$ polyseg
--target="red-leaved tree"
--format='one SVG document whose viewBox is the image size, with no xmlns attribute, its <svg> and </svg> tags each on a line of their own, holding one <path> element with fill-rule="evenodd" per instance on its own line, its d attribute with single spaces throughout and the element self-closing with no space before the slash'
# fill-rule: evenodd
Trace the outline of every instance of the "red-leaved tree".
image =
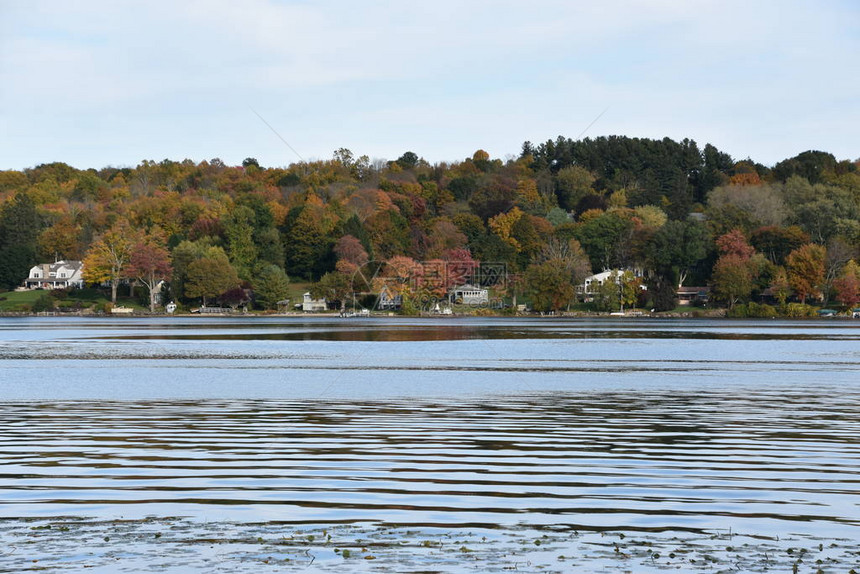
<svg viewBox="0 0 860 574">
<path fill-rule="evenodd" d="M 156 305 L 156 294 L 161 283 L 172 274 L 169 251 L 165 248 L 161 234 L 153 233 L 143 237 L 134 245 L 129 264 L 126 270 L 126 276 L 135 279 L 148 288 L 150 301 L 150 311 L 154 313 Z"/>
</svg>

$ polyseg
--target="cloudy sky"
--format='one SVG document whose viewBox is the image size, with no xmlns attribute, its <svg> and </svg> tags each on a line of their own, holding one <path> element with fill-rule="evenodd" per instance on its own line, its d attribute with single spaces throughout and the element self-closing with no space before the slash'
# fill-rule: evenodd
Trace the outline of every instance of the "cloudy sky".
<svg viewBox="0 0 860 574">
<path fill-rule="evenodd" d="M 829 150 L 842 160 L 860 158 L 860 4 L 854 0 L 807 1 L 663 0 L 489 0 L 408 2 L 279 0 L 85 1 L 0 0 L 0 169 L 19 169 L 50 161 L 64 161 L 78 167 L 135 166 L 143 159 L 222 159 L 231 165 L 253 156 L 264 166 L 284 166 L 299 159 L 254 112 L 262 117 L 305 159 L 327 159 L 339 146 L 375 158 L 395 159 L 408 149 L 433 162 L 463 159 L 481 147 L 497 158 L 518 154 L 524 140 L 615 134 L 655 138 L 692 138 L 702 145 L 709 142 L 740 160 L 748 156 L 767 165 L 809 149 Z"/>
</svg>

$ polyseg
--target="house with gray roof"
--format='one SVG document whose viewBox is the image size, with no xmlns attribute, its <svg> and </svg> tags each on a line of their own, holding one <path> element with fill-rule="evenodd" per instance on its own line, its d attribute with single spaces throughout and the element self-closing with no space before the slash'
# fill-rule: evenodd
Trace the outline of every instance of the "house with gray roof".
<svg viewBox="0 0 860 574">
<path fill-rule="evenodd" d="M 82 274 L 84 264 L 80 261 L 68 260 L 63 260 L 50 264 L 40 264 L 35 266 L 30 269 L 28 278 L 24 282 L 25 287 L 31 289 L 51 289 L 76 288 L 83 288 L 84 282 Z"/>
</svg>

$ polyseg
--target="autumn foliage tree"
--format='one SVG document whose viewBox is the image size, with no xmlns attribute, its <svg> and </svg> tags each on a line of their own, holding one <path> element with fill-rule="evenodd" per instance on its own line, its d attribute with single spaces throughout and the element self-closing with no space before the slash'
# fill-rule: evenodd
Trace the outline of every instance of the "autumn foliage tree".
<svg viewBox="0 0 860 574">
<path fill-rule="evenodd" d="M 185 289 L 186 295 L 192 298 L 202 298 L 204 307 L 209 299 L 213 299 L 230 290 L 238 287 L 240 281 L 237 273 L 223 249 L 215 247 L 209 249 L 206 255 L 192 262 L 188 265 Z"/>
<path fill-rule="evenodd" d="M 97 283 L 110 282 L 111 288 L 111 300 L 115 305 L 117 297 L 117 290 L 120 280 L 126 277 L 125 272 L 133 253 L 133 248 L 136 242 L 136 237 L 126 220 L 122 220 L 106 232 L 93 244 L 83 261 L 83 270 L 84 280 L 89 283 Z"/>
<path fill-rule="evenodd" d="M 824 152 L 805 152 L 770 169 L 752 161 L 738 162 L 709 144 L 700 149 L 695 142 L 609 136 L 575 140 L 561 137 L 536 145 L 526 142 L 519 158 L 495 159 L 482 150 L 459 160 L 431 164 L 409 151 L 394 162 L 370 160 L 341 147 L 331 160 L 302 161 L 286 167 L 264 168 L 248 157 L 242 166 L 230 166 L 216 158 L 203 162 L 145 160 L 135 167 L 79 170 L 59 162 L 0 172 L 0 288 L 12 289 L 22 284 L 30 267 L 58 258 L 84 258 L 88 281 L 111 281 L 114 300 L 118 281 L 142 275 L 129 270 L 130 257 L 121 242 L 138 242 L 132 230 L 163 229 L 172 267 L 171 290 L 177 301 L 188 303 L 189 266 L 200 272 L 216 247 L 229 257 L 230 266 L 214 264 L 194 282 L 190 292 L 212 299 L 221 274 L 232 282 L 231 267 L 257 289 L 264 269 L 282 294 L 284 279 L 270 265 L 312 282 L 332 271 L 349 276 L 355 290 L 366 294 L 382 262 L 399 257 L 422 261 L 418 275 L 398 287 L 414 290 L 413 301 L 442 294 L 451 281 L 452 251 L 463 250 L 487 264 L 503 264 L 510 275 L 566 256 L 548 253 L 576 238 L 594 270 L 643 268 L 654 309 L 672 309 L 676 290 L 687 274 L 699 285 L 709 281 L 730 300 L 741 300 L 777 283 L 798 284 L 803 258 L 798 256 L 783 282 L 776 265 L 786 266 L 788 255 L 811 241 L 828 246 L 823 283 L 814 277 L 803 298 L 816 291 L 851 293 L 849 277 L 840 283 L 842 269 L 851 258 L 857 260 L 860 220 L 856 193 L 860 186 L 860 163 L 837 160 Z M 516 289 L 495 286 L 491 295 L 515 298 Z M 690 218 L 692 205 L 705 216 L 701 222 Z M 747 296 L 743 284 L 750 273 L 753 285 Z M 579 272 L 569 272 L 567 282 L 575 286 Z M 725 258 L 715 267 L 710 260 L 714 252 Z M 447 266 L 449 273 L 440 279 L 439 267 Z M 114 227 L 125 227 L 117 240 Z M 468 281 L 469 272 L 455 278 Z M 265 302 L 270 307 L 283 298 Z"/>
<path fill-rule="evenodd" d="M 349 274 L 355 273 L 360 268 L 368 263 L 369 257 L 361 242 L 355 237 L 351 235 L 345 235 L 336 242 L 333 250 L 338 259 L 336 266 L 337 270 Z"/>
<path fill-rule="evenodd" d="M 81 229 L 70 216 L 63 216 L 51 226 L 43 230 L 39 235 L 37 240 L 38 254 L 44 261 L 52 258 L 77 260 L 81 257 L 82 249 L 80 238 Z"/>
<path fill-rule="evenodd" d="M 860 267 L 855 261 L 851 260 L 844 267 L 841 275 L 834 281 L 833 286 L 836 292 L 836 298 L 841 304 L 850 309 L 860 303 Z"/>
<path fill-rule="evenodd" d="M 555 237 L 550 239 L 542 250 L 538 257 L 541 262 L 550 262 L 564 270 L 567 274 L 569 282 L 573 285 L 580 285 L 592 271 L 588 256 L 576 239 L 570 239 L 566 241 Z"/>
<path fill-rule="evenodd" d="M 469 249 L 465 248 L 455 248 L 447 250 L 443 253 L 442 260 L 445 266 L 447 288 L 467 283 L 471 280 L 475 272 L 480 267 L 480 262 L 474 259 Z"/>
<path fill-rule="evenodd" d="M 778 267 L 775 272 L 771 282 L 770 288 L 773 295 L 780 305 L 785 305 L 786 302 L 791 293 L 791 288 L 786 271 L 784 267 Z"/>
<path fill-rule="evenodd" d="M 575 294 L 574 286 L 570 282 L 570 274 L 559 261 L 549 260 L 543 263 L 530 265 L 526 271 L 524 279 L 526 287 L 532 298 L 532 307 L 538 311 L 558 311 L 570 304 Z"/>
<path fill-rule="evenodd" d="M 726 302 L 731 310 L 741 299 L 747 299 L 752 292 L 760 272 L 760 264 L 765 260 L 762 256 L 756 254 L 755 249 L 748 242 L 743 232 L 739 229 L 735 229 L 719 237 L 716 241 L 716 245 L 721 255 L 714 266 L 712 274 L 713 287 L 716 298 Z"/>
<path fill-rule="evenodd" d="M 753 231 L 750 237 L 751 244 L 760 252 L 767 256 L 769 260 L 778 265 L 782 265 L 785 259 L 790 252 L 810 241 L 809 235 L 797 226 L 784 227 L 768 226 Z"/>
<path fill-rule="evenodd" d="M 753 287 L 753 276 L 749 259 L 733 253 L 721 256 L 714 267 L 713 272 L 714 293 L 717 298 L 727 303 L 730 309 L 741 300 L 749 297 Z"/>
<path fill-rule="evenodd" d="M 809 296 L 820 296 L 825 276 L 825 266 L 826 250 L 823 246 L 810 243 L 792 251 L 786 259 L 786 267 L 790 285 L 800 299 L 804 304 Z"/>
<path fill-rule="evenodd" d="M 150 312 L 155 312 L 156 302 L 159 285 L 171 275 L 172 271 L 169 253 L 165 246 L 163 235 L 158 233 L 151 233 L 138 239 L 134 246 L 126 272 L 127 276 L 135 279 L 141 283 L 148 289 Z"/>
<path fill-rule="evenodd" d="M 336 306 L 344 310 L 347 301 L 351 294 L 352 287 L 351 278 L 346 274 L 336 271 L 327 273 L 317 282 L 311 286 L 310 293 L 314 298 L 325 299 L 328 305 Z"/>
<path fill-rule="evenodd" d="M 751 246 L 743 232 L 739 229 L 735 229 L 717 238 L 716 243 L 718 249 L 722 255 L 735 255 L 744 259 L 749 259 L 755 252 L 755 248 Z"/>
<path fill-rule="evenodd" d="M 500 213 L 489 219 L 488 225 L 491 231 L 500 237 L 503 241 L 511 246 L 518 252 L 523 248 L 520 242 L 515 236 L 514 231 L 515 225 L 526 215 L 517 207 L 516 207 L 505 213 Z"/>
</svg>

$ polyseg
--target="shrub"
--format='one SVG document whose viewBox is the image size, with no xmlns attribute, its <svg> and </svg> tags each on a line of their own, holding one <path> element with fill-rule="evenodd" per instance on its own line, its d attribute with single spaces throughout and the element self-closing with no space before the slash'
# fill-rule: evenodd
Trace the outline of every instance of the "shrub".
<svg viewBox="0 0 860 574">
<path fill-rule="evenodd" d="M 420 310 L 415 304 L 415 302 L 409 297 L 404 297 L 399 311 L 401 315 L 418 315 Z"/>
<path fill-rule="evenodd" d="M 32 305 L 32 312 L 36 313 L 41 312 L 50 311 L 55 308 L 55 303 L 53 297 L 47 293 L 43 294 L 36 299 Z"/>
<path fill-rule="evenodd" d="M 748 310 L 746 304 L 739 304 L 727 310 L 727 317 L 734 318 L 748 318 Z"/>
<path fill-rule="evenodd" d="M 785 306 L 784 312 L 785 316 L 794 318 L 805 317 L 812 317 L 816 316 L 816 308 L 808 304 L 794 303 L 790 303 Z"/>
<path fill-rule="evenodd" d="M 738 305 L 727 311 L 727 316 L 733 318 L 774 318 L 779 316 L 779 312 L 773 306 L 766 304 L 758 304 L 754 302 Z"/>
<path fill-rule="evenodd" d="M 113 304 L 110 302 L 106 302 L 104 303 L 98 303 L 93 305 L 92 309 L 97 313 L 110 314 L 113 307 Z"/>
<path fill-rule="evenodd" d="M 68 295 L 68 289 L 54 289 L 50 291 L 50 296 L 57 300 L 61 300 L 65 299 Z"/>
</svg>

